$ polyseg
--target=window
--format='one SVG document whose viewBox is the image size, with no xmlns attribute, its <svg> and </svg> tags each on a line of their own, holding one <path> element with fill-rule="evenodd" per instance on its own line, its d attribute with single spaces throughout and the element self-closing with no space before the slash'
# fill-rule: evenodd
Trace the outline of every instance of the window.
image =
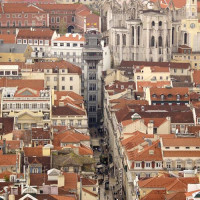
<svg viewBox="0 0 200 200">
<path fill-rule="evenodd" d="M 153 20 L 152 22 L 152 27 L 156 26 L 155 25 L 155 22 Z"/>
<path fill-rule="evenodd" d="M 89 106 L 89 112 L 96 112 L 96 106 Z"/>
<path fill-rule="evenodd" d="M 166 162 L 166 165 L 167 169 L 171 169 L 171 162 Z"/>
<path fill-rule="evenodd" d="M 57 81 L 57 77 L 54 77 L 54 81 Z"/>
<path fill-rule="evenodd" d="M 35 103 L 33 103 L 32 106 L 33 109 L 36 109 L 37 108 L 37 104 Z"/>
<path fill-rule="evenodd" d="M 57 17 L 56 20 L 57 23 L 61 22 L 60 21 L 60 17 Z"/>
<path fill-rule="evenodd" d="M 54 90 L 57 90 L 57 86 L 54 86 Z"/>
<path fill-rule="evenodd" d="M 95 83 L 90 83 L 89 86 L 89 90 L 91 91 L 95 91 L 97 88 Z"/>
<path fill-rule="evenodd" d="M 65 86 L 62 86 L 62 90 L 65 90 Z"/>
<path fill-rule="evenodd" d="M 70 86 L 70 90 L 73 90 L 73 86 Z"/>
<path fill-rule="evenodd" d="M 140 168 L 141 167 L 141 163 L 135 163 L 135 168 Z"/>
<path fill-rule="evenodd" d="M 57 43 L 52 44 L 55 46 L 57 46 Z"/>
<path fill-rule="evenodd" d="M 21 39 L 17 39 L 17 44 L 22 44 L 22 40 Z"/>
<path fill-rule="evenodd" d="M 120 45 L 120 36 L 121 35 L 117 34 L 117 45 Z"/>
<path fill-rule="evenodd" d="M 10 18 L 10 14 L 7 14 L 6 17 L 9 18 Z"/>
<path fill-rule="evenodd" d="M 37 45 L 38 44 L 38 40 L 34 40 L 34 44 Z"/>
<path fill-rule="evenodd" d="M 151 163 L 150 162 L 146 162 L 145 165 L 146 168 L 150 168 L 151 167 Z"/>
<path fill-rule="evenodd" d="M 160 35 L 158 39 L 159 47 L 162 47 L 162 37 Z"/>
<path fill-rule="evenodd" d="M 67 47 L 70 47 L 70 43 L 67 43 Z"/>
<path fill-rule="evenodd" d="M 73 77 L 70 77 L 70 81 L 73 81 Z"/>
<path fill-rule="evenodd" d="M 53 126 L 56 126 L 57 124 L 57 120 L 53 120 Z"/>
<path fill-rule="evenodd" d="M 93 95 L 89 95 L 89 101 L 96 101 L 96 95 L 94 93 Z"/>
<path fill-rule="evenodd" d="M 179 147 L 175 147 L 175 149 L 179 149 Z"/>
<path fill-rule="evenodd" d="M 190 149 L 190 147 L 185 147 L 186 149 Z"/>
<path fill-rule="evenodd" d="M 75 16 L 72 16 L 72 22 L 75 22 Z"/>
<path fill-rule="evenodd" d="M 154 47 L 155 45 L 155 38 L 156 37 L 152 36 L 151 41 L 151 46 Z"/>
<path fill-rule="evenodd" d="M 62 77 L 62 81 L 65 81 L 65 77 Z"/>
<path fill-rule="evenodd" d="M 82 122 L 81 120 L 78 120 L 78 124 L 79 126 L 83 123 Z"/>
<path fill-rule="evenodd" d="M 182 165 L 181 167 L 181 162 L 179 160 L 177 163 L 177 167 L 176 165 L 177 169 L 181 169 Z"/>
<path fill-rule="evenodd" d="M 73 47 L 77 47 L 77 43 L 73 43 Z"/>
<path fill-rule="evenodd" d="M 155 163 L 156 168 L 161 168 L 162 167 L 162 163 L 158 162 Z"/>
<path fill-rule="evenodd" d="M 64 126 L 65 126 L 65 120 L 61 120 L 61 125 Z"/>
<path fill-rule="evenodd" d="M 165 149 L 170 149 L 170 147 L 165 147 Z"/>
<path fill-rule="evenodd" d="M 159 26 L 162 26 L 162 21 L 159 21 Z"/>
<path fill-rule="evenodd" d="M 70 124 L 70 126 L 73 126 L 73 120 L 69 120 Z"/>
</svg>

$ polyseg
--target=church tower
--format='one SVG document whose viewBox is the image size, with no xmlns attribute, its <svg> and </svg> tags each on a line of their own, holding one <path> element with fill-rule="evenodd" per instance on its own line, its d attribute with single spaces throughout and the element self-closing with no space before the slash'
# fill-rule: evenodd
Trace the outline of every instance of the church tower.
<svg viewBox="0 0 200 200">
<path fill-rule="evenodd" d="M 197 0 L 187 0 L 186 3 L 186 17 L 187 19 L 191 18 L 195 19 L 193 18 L 197 18 Z"/>
</svg>

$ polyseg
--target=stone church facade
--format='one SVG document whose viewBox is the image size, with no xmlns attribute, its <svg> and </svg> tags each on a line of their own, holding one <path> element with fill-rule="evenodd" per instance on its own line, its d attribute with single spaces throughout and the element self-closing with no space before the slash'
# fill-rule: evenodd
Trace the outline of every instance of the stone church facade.
<svg viewBox="0 0 200 200">
<path fill-rule="evenodd" d="M 101 14 L 102 18 L 102 31 L 104 36 L 107 40 L 113 57 L 114 65 L 116 66 L 120 64 L 121 60 L 127 60 L 144 61 L 163 62 L 170 61 L 173 52 L 177 52 L 179 45 L 188 45 L 188 35 L 181 31 L 181 20 L 186 18 L 195 17 L 195 5 L 197 0 L 187 0 L 186 5 L 180 8 L 176 8 L 174 2 L 175 0 L 170 0 L 167 6 L 161 4 L 159 0 L 137 0 L 131 0 L 127 1 L 121 0 L 106 0 L 102 6 Z"/>
</svg>

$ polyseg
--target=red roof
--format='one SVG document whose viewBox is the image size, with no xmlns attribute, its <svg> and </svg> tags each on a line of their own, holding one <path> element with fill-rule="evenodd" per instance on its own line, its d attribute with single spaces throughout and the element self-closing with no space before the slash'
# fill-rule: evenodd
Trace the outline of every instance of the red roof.
<svg viewBox="0 0 200 200">
<path fill-rule="evenodd" d="M 194 85 L 199 85 L 200 83 L 200 70 L 194 70 L 193 75 L 193 82 L 196 84 Z"/>
<path fill-rule="evenodd" d="M 38 147 L 25 147 L 23 148 L 24 152 L 24 156 L 27 157 L 31 157 L 35 156 L 38 157 L 42 157 L 43 155 L 43 149 L 42 148 L 44 147 L 40 146 L 36 146 Z"/>
<path fill-rule="evenodd" d="M 10 43 L 15 44 L 15 37 L 17 37 L 13 34 L 0 34 L 0 40 L 3 40 L 3 43 L 5 43 L 12 44 Z"/>
<path fill-rule="evenodd" d="M 85 40 L 85 39 L 82 35 L 78 34 L 74 34 L 68 33 L 65 35 L 55 39 L 54 41 L 72 41 L 81 42 L 79 41 L 84 42 Z"/>
<path fill-rule="evenodd" d="M 33 30 L 27 29 L 29 30 L 20 29 L 17 35 L 17 38 L 22 38 L 27 39 L 25 38 L 30 38 L 34 39 L 34 38 L 38 39 L 42 39 L 40 38 L 45 39 L 43 38 L 47 39 L 51 39 L 53 35 L 54 31 L 53 31 L 49 29 L 39 29 Z"/>
<path fill-rule="evenodd" d="M 16 166 L 17 157 L 16 154 L 3 154 L 2 150 L 1 152 L 0 150 L 0 166 Z"/>
</svg>

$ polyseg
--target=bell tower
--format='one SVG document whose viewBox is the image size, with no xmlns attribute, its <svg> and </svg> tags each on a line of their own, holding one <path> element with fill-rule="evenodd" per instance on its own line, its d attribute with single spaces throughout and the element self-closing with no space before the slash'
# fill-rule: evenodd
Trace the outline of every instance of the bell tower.
<svg viewBox="0 0 200 200">
<path fill-rule="evenodd" d="M 189 18 L 193 18 L 191 19 L 197 18 L 197 0 L 187 0 L 186 3 L 186 16 L 187 20 Z"/>
</svg>

